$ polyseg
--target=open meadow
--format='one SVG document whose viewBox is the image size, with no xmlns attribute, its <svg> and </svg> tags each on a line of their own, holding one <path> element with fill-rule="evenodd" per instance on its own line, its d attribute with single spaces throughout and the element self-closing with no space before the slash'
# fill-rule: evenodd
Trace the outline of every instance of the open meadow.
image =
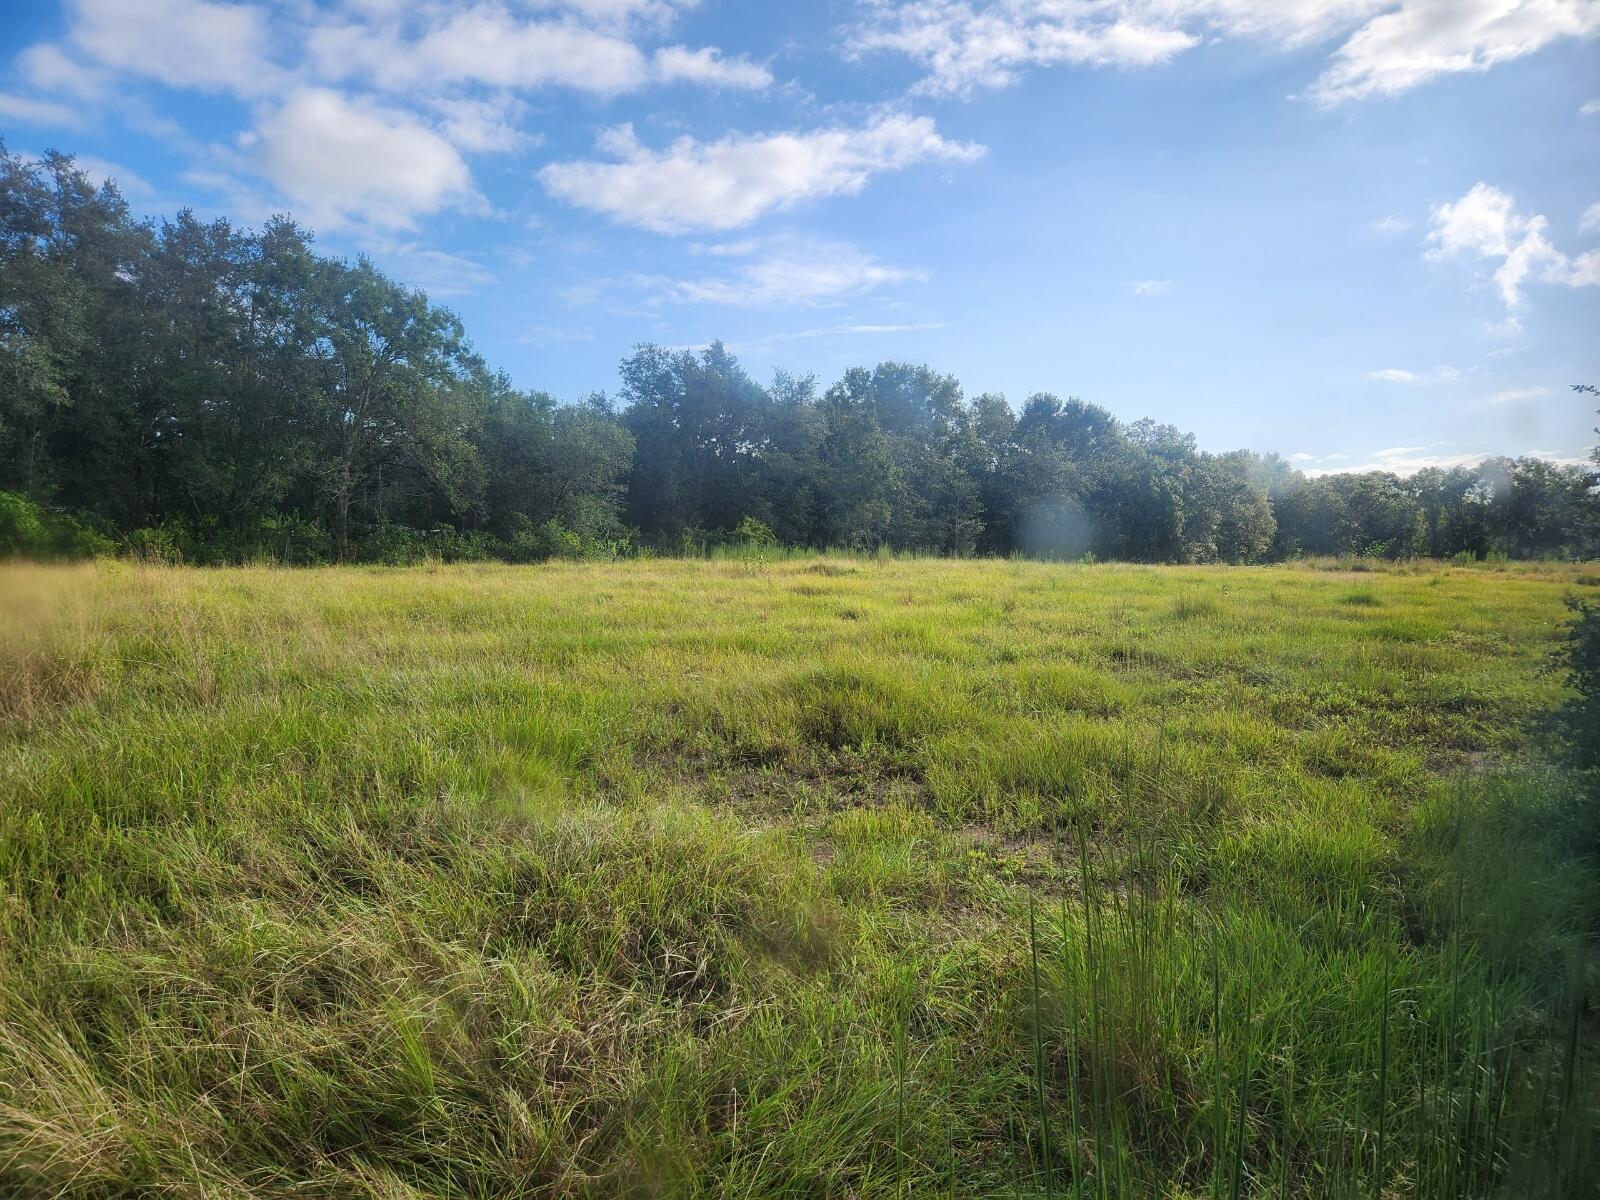
<svg viewBox="0 0 1600 1200">
<path fill-rule="evenodd" d="M 775 555 L 742 558 L 394 569 L 191 569 L 123 564 L 0 568 L 0 1192 L 4 1197 L 993 1196 L 1581 1196 L 1600 1172 L 1595 875 L 1576 852 L 1590 836 L 1563 776 L 1540 763 L 1528 725 L 1563 695 L 1546 664 L 1574 596 L 1600 593 L 1595 567 L 1321 561 L 1252 569 Z"/>
</svg>

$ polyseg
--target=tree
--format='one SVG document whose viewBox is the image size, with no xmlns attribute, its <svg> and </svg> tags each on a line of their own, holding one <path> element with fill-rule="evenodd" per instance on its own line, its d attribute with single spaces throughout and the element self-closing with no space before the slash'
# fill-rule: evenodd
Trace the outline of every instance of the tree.
<svg viewBox="0 0 1600 1200">
<path fill-rule="evenodd" d="M 368 499 L 383 500 L 385 469 L 392 489 L 407 484 L 438 497 L 455 514 L 471 509 L 481 492 L 481 472 L 470 434 L 482 415 L 484 378 L 480 363 L 468 348 L 460 322 L 448 311 L 432 307 L 423 293 L 400 288 L 364 259 L 353 265 L 321 259 L 312 278 L 310 302 L 316 331 L 314 383 L 308 399 L 308 423 L 313 430 L 312 473 L 332 510 L 334 557 L 343 562 L 350 554 L 349 526 L 352 509 Z"/>
</svg>

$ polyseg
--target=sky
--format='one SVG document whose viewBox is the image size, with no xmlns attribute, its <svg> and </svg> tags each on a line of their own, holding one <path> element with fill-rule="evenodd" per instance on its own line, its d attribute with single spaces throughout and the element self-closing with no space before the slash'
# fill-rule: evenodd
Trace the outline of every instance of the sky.
<svg viewBox="0 0 1600 1200">
<path fill-rule="evenodd" d="M 8 0 L 0 14 L 0 135 L 14 153 L 69 152 L 152 219 L 186 208 L 251 227 L 284 212 L 314 231 L 323 252 L 366 257 L 460 313 L 478 350 L 518 386 L 572 399 L 617 386 L 617 363 L 640 341 L 687 348 L 723 339 L 758 380 L 779 368 L 831 383 L 849 366 L 908 360 L 956 374 L 969 394 L 1055 392 L 1194 431 L 1202 449 L 1276 451 L 1310 472 L 1378 467 L 1402 473 L 1504 453 L 1581 460 L 1593 442 L 1594 407 L 1568 385 L 1600 379 L 1600 0 L 255 0 Z"/>
</svg>

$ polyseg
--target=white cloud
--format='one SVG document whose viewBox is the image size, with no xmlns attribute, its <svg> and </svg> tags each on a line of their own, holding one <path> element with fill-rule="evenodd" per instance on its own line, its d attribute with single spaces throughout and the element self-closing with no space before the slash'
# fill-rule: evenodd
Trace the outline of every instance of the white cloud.
<svg viewBox="0 0 1600 1200">
<path fill-rule="evenodd" d="M 71 95 L 81 99 L 95 98 L 101 94 L 106 86 L 107 76 L 103 70 L 87 64 L 68 54 L 58 44 L 42 43 L 24 50 L 17 58 L 17 65 L 23 77 L 36 88 L 46 92 Z"/>
<path fill-rule="evenodd" d="M 1064 6 L 1059 0 L 999 0 L 988 4 L 959 0 L 865 0 L 866 19 L 851 39 L 851 54 L 886 50 L 908 55 L 928 71 L 918 90 L 939 93 L 963 93 L 978 87 L 1000 87 L 1014 83 L 1027 68 L 1066 63 L 1093 66 L 1145 66 L 1162 63 L 1196 44 L 1199 38 L 1167 22 L 1141 20 L 1127 3 Z"/>
<path fill-rule="evenodd" d="M 1169 279 L 1147 279 L 1130 283 L 1127 288 L 1134 296 L 1142 298 L 1151 298 L 1165 294 L 1173 288 L 1173 281 Z"/>
<path fill-rule="evenodd" d="M 1600 115 L 1600 99 L 1595 99 L 1585 102 L 1580 108 L 1580 115 L 1587 116 L 1591 116 Z"/>
<path fill-rule="evenodd" d="M 1600 201 L 1589 206 L 1580 219 L 1579 226 L 1579 233 L 1587 233 L 1600 231 Z"/>
<path fill-rule="evenodd" d="M 560 85 L 608 97 L 656 83 L 688 83 L 722 89 L 761 90 L 773 83 L 768 69 L 741 56 L 728 59 L 715 47 L 666 46 L 647 56 L 621 18 L 659 10 L 637 5 L 547 5 L 555 19 L 525 20 L 497 4 L 474 4 L 443 10 L 433 23 L 330 22 L 312 27 L 307 38 L 310 62 L 326 80 L 365 78 L 384 90 L 436 89 L 441 85 L 477 85 L 525 91 Z M 588 18 L 589 24 L 571 19 L 573 13 Z"/>
<path fill-rule="evenodd" d="M 716 88 L 759 91 L 769 87 L 774 80 L 768 68 L 742 57 L 731 59 L 724 58 L 716 48 L 706 47 L 695 50 L 679 45 L 658 49 L 654 56 L 655 77 L 663 83 L 686 82 Z"/>
<path fill-rule="evenodd" d="M 1484 71 L 1498 64 L 1526 56 L 1561 38 L 1591 36 L 1600 31 L 1600 7 L 1591 0 L 1406 0 L 1396 9 L 1376 16 L 1356 31 L 1334 55 L 1334 62 L 1311 89 L 1314 98 L 1324 103 L 1399 93 L 1441 74 Z"/>
<path fill-rule="evenodd" d="M 379 87 L 395 91 L 467 83 L 522 90 L 561 85 L 605 95 L 636 89 L 648 80 L 649 64 L 643 53 L 629 40 L 616 34 L 562 21 L 520 21 L 503 8 L 484 5 L 453 10 L 447 18 L 411 39 L 396 28 L 378 29 L 363 23 L 321 26 L 311 31 L 308 41 L 312 64 L 329 79 L 369 78 Z"/>
<path fill-rule="evenodd" d="M 745 257 L 758 251 L 762 244 L 759 239 L 750 238 L 731 242 L 706 244 L 702 243 L 693 243 L 688 248 L 692 253 L 708 255 L 716 257 Z"/>
<path fill-rule="evenodd" d="M 1425 373 L 1402 368 L 1386 368 L 1368 372 L 1368 378 L 1375 381 L 1400 384 L 1414 384 L 1447 382 L 1459 379 L 1463 373 L 1460 369 L 1449 365 L 1440 365 Z"/>
<path fill-rule="evenodd" d="M 517 341 L 542 347 L 552 343 L 594 341 L 596 336 L 590 329 L 572 330 L 542 325 L 534 325 L 528 327 Z"/>
<path fill-rule="evenodd" d="M 1457 443 L 1445 441 L 1419 446 L 1399 446 L 1381 449 L 1360 460 L 1349 455 L 1312 456 L 1304 453 L 1291 455 L 1289 460 L 1298 464 L 1307 476 L 1317 477 L 1331 474 L 1382 471 L 1407 478 L 1423 469 L 1436 468 L 1446 470 L 1457 467 L 1473 467 L 1502 454 L 1515 458 L 1510 452 L 1484 449 L 1460 450 Z M 1587 462 L 1586 457 L 1555 451 L 1530 449 L 1521 452 L 1522 456 L 1540 458 L 1558 465 L 1578 465 Z"/>
<path fill-rule="evenodd" d="M 75 128 L 82 124 L 82 118 L 77 110 L 64 104 L 5 93 L 0 93 L 0 119 L 30 125 Z"/>
<path fill-rule="evenodd" d="M 149 78 L 176 87 L 228 92 L 247 98 L 277 98 L 296 87 L 361 80 L 423 106 L 449 88 L 466 85 L 524 91 L 559 85 L 606 96 L 670 81 L 728 89 L 760 90 L 773 82 L 766 67 L 711 47 L 668 46 L 648 54 L 638 42 L 652 37 L 697 0 L 523 0 L 515 6 L 496 0 L 427 3 L 369 0 L 317 3 L 295 0 L 67 0 L 67 35 L 62 44 L 42 43 L 24 51 L 17 61 L 24 77 L 40 92 L 102 95 L 111 74 Z"/>
<path fill-rule="evenodd" d="M 1472 257 L 1501 263 L 1492 276 L 1507 311 L 1507 320 L 1498 327 L 1500 333 L 1520 331 L 1519 312 L 1526 304 L 1524 285 L 1532 281 L 1576 287 L 1600 284 L 1600 251 L 1573 259 L 1555 247 L 1547 237 L 1548 221 L 1543 215 L 1519 215 L 1512 195 L 1480 181 L 1461 200 L 1437 206 L 1433 211 L 1427 257 L 1436 260 L 1454 257 Z"/>
<path fill-rule="evenodd" d="M 502 152 L 537 144 L 542 140 L 539 135 L 526 133 L 519 127 L 527 106 L 510 96 L 502 94 L 483 100 L 456 98 L 434 100 L 431 106 L 441 131 L 454 146 L 467 153 Z"/>
<path fill-rule="evenodd" d="M 1441 74 L 1482 70 L 1533 52 L 1560 38 L 1591 36 L 1600 30 L 1600 7 L 1591 0 L 862 0 L 863 19 L 852 43 L 852 53 L 891 51 L 907 55 L 927 70 L 920 89 L 948 93 L 1013 84 L 1027 68 L 1061 64 L 1132 67 L 1158 65 L 1214 37 L 1263 39 L 1290 50 L 1342 36 L 1331 63 L 1310 89 L 1310 97 L 1324 104 L 1403 91 Z"/>
<path fill-rule="evenodd" d="M 1317 477 L 1331 474 L 1382 471 L 1405 477 L 1427 468 L 1448 469 L 1459 466 L 1474 466 L 1491 456 L 1490 452 L 1480 450 L 1463 452 L 1452 448 L 1455 444 L 1449 441 L 1419 446 L 1397 446 L 1378 450 L 1365 459 L 1357 460 L 1348 455 L 1309 457 L 1299 460 L 1307 465 L 1302 468 L 1308 476 Z"/>
<path fill-rule="evenodd" d="M 624 25 L 631 23 L 660 24 L 668 22 L 681 11 L 696 6 L 700 0 L 527 0 L 529 6 L 572 13 L 597 24 Z"/>
<path fill-rule="evenodd" d="M 778 305 L 815 306 L 869 293 L 885 286 L 926 279 L 926 273 L 886 264 L 853 245 L 838 243 L 779 242 L 774 249 L 739 266 L 732 274 L 675 280 L 656 277 L 636 281 L 669 302 L 749 307 Z"/>
<path fill-rule="evenodd" d="M 1489 398 L 1489 403 L 1497 405 L 1513 404 L 1537 398 L 1549 394 L 1549 388 L 1542 386 L 1529 387 L 1503 390 L 1496 393 Z"/>
<path fill-rule="evenodd" d="M 368 239 L 364 248 L 383 268 L 408 287 L 420 288 L 434 298 L 468 294 L 495 281 L 495 273 L 478 260 L 408 241 L 393 242 L 380 239 Z"/>
<path fill-rule="evenodd" d="M 408 114 L 353 101 L 329 89 L 308 88 L 297 91 L 262 120 L 257 130 L 244 140 L 244 159 L 304 210 L 301 215 L 320 225 L 333 226 L 356 220 L 387 228 L 412 228 L 417 218 L 475 197 L 469 171 L 453 145 Z"/>
<path fill-rule="evenodd" d="M 1373 221 L 1370 226 L 1372 232 L 1385 236 L 1391 236 L 1409 230 L 1412 226 L 1412 222 L 1396 215 L 1390 214 Z"/>
<path fill-rule="evenodd" d="M 935 331 L 948 327 L 943 322 L 891 323 L 847 322 L 833 325 L 772 334 L 750 340 L 726 343 L 726 348 L 731 352 L 743 355 L 762 351 L 797 341 L 839 338 L 888 337 L 908 333 Z"/>
<path fill-rule="evenodd" d="M 619 162 L 579 161 L 550 164 L 540 171 L 540 178 L 551 195 L 622 222 L 665 233 L 737 228 L 772 210 L 783 209 L 807 199 L 860 192 L 873 175 L 929 161 L 972 161 L 984 153 L 982 146 L 949 141 L 938 134 L 931 119 L 889 114 L 859 128 L 835 127 L 810 131 L 727 137 L 706 143 L 685 135 L 660 152 L 641 145 L 629 124 L 605 132 L 598 148 Z"/>
<path fill-rule="evenodd" d="M 266 8 L 251 4 L 215 3 L 203 0 L 75 0 L 70 4 L 69 35 L 73 45 L 99 64 L 135 75 L 151 77 L 169 85 L 250 95 L 267 94 L 281 84 L 281 74 L 265 55 L 275 25 Z"/>
</svg>

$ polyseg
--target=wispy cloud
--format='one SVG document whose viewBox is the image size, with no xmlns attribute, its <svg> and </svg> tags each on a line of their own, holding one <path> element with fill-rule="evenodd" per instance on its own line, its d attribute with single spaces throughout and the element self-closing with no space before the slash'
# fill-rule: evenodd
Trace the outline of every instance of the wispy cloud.
<svg viewBox="0 0 1600 1200">
<path fill-rule="evenodd" d="M 1375 381 L 1399 384 L 1413 384 L 1447 382 L 1461 378 L 1462 370 L 1448 365 L 1441 365 L 1421 373 L 1403 368 L 1384 368 L 1368 372 L 1368 378 Z"/>
<path fill-rule="evenodd" d="M 885 263 L 853 244 L 779 238 L 726 274 L 678 279 L 661 276 L 638 277 L 633 283 L 661 300 L 676 303 L 748 307 L 789 306 L 817 306 L 869 293 L 891 285 L 926 280 L 926 272 Z"/>
<path fill-rule="evenodd" d="M 77 109 L 66 104 L 0 92 L 0 119 L 21 124 L 50 127 L 77 128 L 83 123 L 81 114 Z"/>
<path fill-rule="evenodd" d="M 526 328 L 518 338 L 520 342 L 537 346 L 544 346 L 554 343 L 588 342 L 596 339 L 591 329 L 567 329 L 543 325 L 533 325 Z"/>
<path fill-rule="evenodd" d="M 1166 294 L 1173 288 L 1174 284 L 1171 279 L 1147 279 L 1130 282 L 1127 286 L 1130 293 L 1137 297 L 1144 298 L 1151 298 Z"/>
<path fill-rule="evenodd" d="M 1389 214 L 1375 220 L 1370 225 L 1371 231 L 1382 236 L 1392 236 L 1406 231 L 1412 228 L 1413 222 L 1394 214 Z"/>
<path fill-rule="evenodd" d="M 1548 395 L 1551 390 L 1546 386 L 1532 386 L 1528 387 L 1507 389 L 1495 393 L 1489 397 L 1489 403 L 1497 405 L 1515 404 L 1531 400 Z"/>
<path fill-rule="evenodd" d="M 946 328 L 945 322 L 922 322 L 918 323 L 847 323 L 772 334 L 761 338 L 730 345 L 730 349 L 740 352 L 754 351 L 785 343 L 816 339 L 878 337 L 909 333 L 934 331 Z"/>
</svg>

